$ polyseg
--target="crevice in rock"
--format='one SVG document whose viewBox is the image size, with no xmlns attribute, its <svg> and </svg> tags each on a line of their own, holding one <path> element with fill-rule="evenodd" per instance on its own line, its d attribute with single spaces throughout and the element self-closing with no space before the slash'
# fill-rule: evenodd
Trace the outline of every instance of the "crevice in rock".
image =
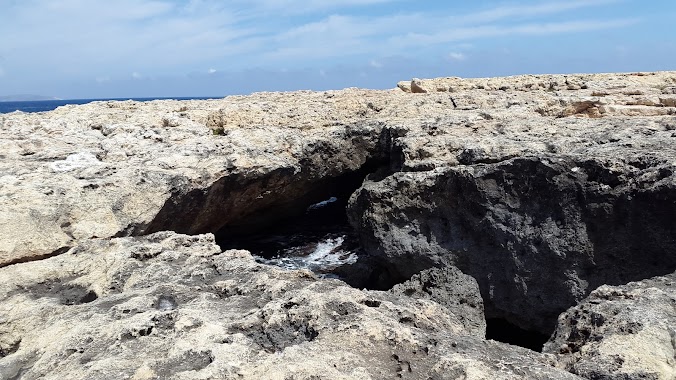
<svg viewBox="0 0 676 380">
<path fill-rule="evenodd" d="M 13 260 L 4 263 L 0 263 L 0 268 L 5 267 L 11 265 L 43 260 L 63 254 L 69 251 L 73 247 L 69 246 L 65 246 L 44 254 L 38 254 L 29 256 L 19 257 Z"/>
<path fill-rule="evenodd" d="M 4 346 L 0 345 L 0 358 L 2 358 L 10 355 L 18 351 L 19 348 L 21 343 L 21 339 L 18 339 Z"/>
<path fill-rule="evenodd" d="M 486 321 L 486 339 L 490 339 L 522 347 L 536 351 L 541 352 L 544 344 L 548 341 L 549 336 L 536 331 L 531 331 L 523 329 L 511 323 L 505 319 L 497 318 L 488 318 Z"/>
</svg>

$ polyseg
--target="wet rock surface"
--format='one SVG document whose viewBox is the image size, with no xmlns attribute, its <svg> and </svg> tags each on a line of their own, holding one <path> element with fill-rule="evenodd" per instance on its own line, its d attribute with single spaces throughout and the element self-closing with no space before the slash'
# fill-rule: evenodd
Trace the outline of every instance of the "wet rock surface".
<svg viewBox="0 0 676 380">
<path fill-rule="evenodd" d="M 321 92 L 263 93 L 205 101 L 100 102 L 36 114 L 12 113 L 0 117 L 0 379 L 76 378 L 191 379 L 224 378 L 467 379 L 504 378 L 673 379 L 674 273 L 676 266 L 676 72 L 656 73 L 528 76 L 476 79 L 445 78 L 412 80 L 386 91 L 351 89 Z M 325 273 L 311 262 L 317 257 L 345 259 L 346 263 Z M 314 220 L 306 216 L 325 206 L 339 206 L 335 215 Z M 491 340 L 497 338 L 539 350 L 540 338 L 553 333 L 543 353 Z M 537 335 L 531 343 L 509 340 L 523 331 Z M 300 230 L 288 226 L 298 220 L 314 225 Z"/>
</svg>

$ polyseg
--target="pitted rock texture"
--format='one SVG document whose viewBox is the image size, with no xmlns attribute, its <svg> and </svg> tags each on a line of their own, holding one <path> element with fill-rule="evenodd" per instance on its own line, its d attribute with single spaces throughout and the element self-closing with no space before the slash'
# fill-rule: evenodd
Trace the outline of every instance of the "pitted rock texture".
<svg viewBox="0 0 676 380">
<path fill-rule="evenodd" d="M 486 332 L 486 326 L 483 303 L 478 285 L 475 279 L 463 273 L 458 269 L 452 266 L 441 268 L 431 268 L 414 275 L 407 281 L 393 287 L 390 291 L 395 294 L 404 295 L 418 299 L 430 299 L 454 311 L 461 318 L 466 318 L 465 330 L 472 331 L 472 335 L 485 336 Z"/>
<path fill-rule="evenodd" d="M 629 115 L 667 115 L 676 109 L 671 89 L 676 85 L 676 73 L 668 72 L 641 75 L 613 74 L 496 78 L 481 86 L 479 79 L 451 79 L 459 91 L 410 94 L 397 89 L 385 91 L 352 89 L 322 92 L 266 93 L 204 101 L 100 102 L 77 106 L 65 106 L 51 112 L 35 114 L 12 113 L 0 115 L 0 206 L 5 210 L 0 217 L 0 266 L 57 255 L 84 238 L 134 235 L 169 229 L 186 233 L 211 232 L 256 213 L 295 206 L 291 198 L 298 199 L 325 180 L 357 169 L 370 158 L 383 158 L 391 148 L 405 159 L 403 169 L 426 170 L 440 165 L 496 159 L 559 147 L 548 142 L 553 134 L 564 144 L 586 144 L 589 131 L 606 136 L 609 143 L 624 137 L 639 145 L 645 130 L 636 122 L 629 136 L 615 137 L 611 119 L 603 129 L 579 119 L 568 124 L 555 119 L 570 114 L 568 108 L 588 110 L 589 96 L 604 89 L 625 103 L 653 104 L 630 112 L 603 115 L 622 115 L 620 127 Z M 676 124 L 671 116 L 655 117 L 671 132 Z M 575 90 L 560 84 L 584 80 L 586 84 Z M 558 84 L 551 86 L 527 85 L 531 82 Z M 579 130 L 567 136 L 568 127 Z"/>
<path fill-rule="evenodd" d="M 584 301 L 568 310 L 559 317 L 557 329 L 543 351 L 557 354 L 560 362 L 570 371 L 586 378 L 597 379 L 655 379 L 664 380 L 676 378 L 676 272 L 668 275 L 631 283 L 621 286 L 603 286 L 595 290 Z"/>
<path fill-rule="evenodd" d="M 666 376 L 664 355 L 639 363 L 642 353 L 630 347 L 622 367 L 594 366 L 595 358 L 609 364 L 620 346 L 582 340 L 565 330 L 573 319 L 558 316 L 604 284 L 617 285 L 675 272 L 676 224 L 676 72 L 531 76 L 483 79 L 445 78 L 415 81 L 387 91 L 352 89 L 322 92 L 262 93 L 206 101 L 100 102 L 36 114 L 12 113 L 0 117 L 0 378 L 160 378 L 422 378 L 426 379 L 579 378 L 566 369 L 591 379 Z M 325 198 L 344 179 L 343 175 L 373 171 L 351 198 L 348 213 L 368 257 L 357 268 L 373 265 L 380 284 L 401 283 L 389 292 L 360 291 L 335 280 L 318 280 L 309 272 L 284 271 L 256 264 L 246 251 L 220 251 L 210 235 L 176 235 L 261 228 Z M 548 334 L 561 323 L 547 355 L 483 339 L 485 323 L 480 298 L 486 315 Z M 643 331 L 659 332 L 635 342 L 640 346 L 650 339 L 668 356 L 662 323 L 653 317 L 641 322 Z M 673 307 L 673 288 L 665 285 L 651 301 L 660 312 Z M 623 336 L 610 327 L 593 331 L 608 335 L 610 342 L 622 342 Z M 644 302 L 626 297 L 627 311 Z M 560 352 L 564 340 L 580 351 Z M 599 301 L 598 308 L 615 306 L 610 299 Z"/>
<path fill-rule="evenodd" d="M 672 221 L 676 211 L 676 178 L 669 160 L 643 169 L 619 158 L 611 160 L 589 159 L 585 157 L 544 154 L 539 157 L 515 158 L 493 164 L 463 165 L 423 172 L 397 173 L 379 182 L 368 182 L 353 196 L 351 210 L 353 223 L 362 234 L 365 249 L 389 265 L 389 274 L 394 279 L 406 278 L 423 269 L 433 266 L 455 265 L 478 281 L 489 317 L 505 318 L 524 327 L 549 333 L 561 311 L 581 300 L 593 289 L 603 284 L 620 284 L 661 274 L 676 267 L 676 226 Z"/>
<path fill-rule="evenodd" d="M 573 379 L 577 377 L 554 367 L 553 357 L 498 343 L 483 341 L 472 327 L 481 321 L 472 321 L 452 309 L 427 300 L 418 300 L 385 292 L 355 290 L 336 280 L 320 280 L 307 271 L 287 271 L 255 263 L 248 251 L 221 251 L 210 235 L 185 236 L 162 231 L 145 237 L 91 240 L 58 257 L 0 268 L 0 353 L 0 379 L 208 379 L 219 378 L 274 379 L 315 379 L 458 378 L 494 378 Z"/>
<path fill-rule="evenodd" d="M 108 109 L 110 103 L 100 103 L 73 108 L 63 107 L 53 113 L 35 114 L 13 113 L 5 117 L 0 145 L 3 157 L 0 163 L 0 206 L 4 210 L 0 215 L 0 266 L 56 255 L 82 240 L 149 233 L 161 230 L 171 230 L 188 233 L 214 232 L 224 225 L 236 223 L 273 205 L 281 213 L 299 199 L 311 203 L 313 188 L 322 186 L 326 180 L 356 170 L 380 152 L 381 126 L 365 124 L 355 127 L 341 125 L 306 131 L 294 128 L 260 126 L 248 129 L 242 128 L 229 132 L 228 136 L 215 136 L 209 128 L 185 118 L 175 125 L 162 126 L 159 115 L 179 107 L 181 103 L 167 102 L 157 114 L 152 111 L 157 104 L 126 103 L 127 107 Z M 98 110 L 111 112 L 106 119 Z M 102 122 L 87 117 L 95 113 Z"/>
</svg>

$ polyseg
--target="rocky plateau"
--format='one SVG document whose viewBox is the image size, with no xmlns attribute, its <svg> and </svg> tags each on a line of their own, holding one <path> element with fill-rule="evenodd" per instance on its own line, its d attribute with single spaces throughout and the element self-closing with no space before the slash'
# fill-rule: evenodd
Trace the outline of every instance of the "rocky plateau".
<svg viewBox="0 0 676 380">
<path fill-rule="evenodd" d="M 214 100 L 133 102 L 109 101 L 62 107 L 50 112 L 0 114 L 0 379 L 541 379 L 676 380 L 676 72 L 612 74 L 532 75 L 498 78 L 446 78 L 405 80 L 392 90 L 349 89 L 321 92 L 260 93 Z M 349 235 L 330 238 L 333 245 L 353 239 L 356 253 L 331 275 L 264 264 L 240 238 L 281 234 L 277 227 L 298 224 L 313 210 L 331 204 L 341 211 L 312 224 L 343 220 Z"/>
</svg>

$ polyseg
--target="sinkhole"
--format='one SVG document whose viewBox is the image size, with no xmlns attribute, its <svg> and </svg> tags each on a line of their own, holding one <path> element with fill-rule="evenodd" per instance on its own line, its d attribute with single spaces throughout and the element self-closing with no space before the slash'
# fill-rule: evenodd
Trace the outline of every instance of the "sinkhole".
<svg viewBox="0 0 676 380">
<path fill-rule="evenodd" d="M 377 284 L 380 268 L 367 257 L 362 250 L 356 233 L 349 224 L 346 209 L 350 197 L 361 185 L 368 175 L 385 170 L 382 162 L 375 160 L 364 165 L 358 170 L 333 178 L 327 179 L 316 185 L 306 194 L 288 204 L 277 204 L 259 211 L 236 224 L 233 223 L 225 226 L 215 233 L 217 243 L 223 250 L 232 249 L 245 249 L 251 252 L 258 262 L 288 269 L 307 269 L 325 278 L 338 278 L 355 287 L 372 289 L 379 288 Z"/>
</svg>

